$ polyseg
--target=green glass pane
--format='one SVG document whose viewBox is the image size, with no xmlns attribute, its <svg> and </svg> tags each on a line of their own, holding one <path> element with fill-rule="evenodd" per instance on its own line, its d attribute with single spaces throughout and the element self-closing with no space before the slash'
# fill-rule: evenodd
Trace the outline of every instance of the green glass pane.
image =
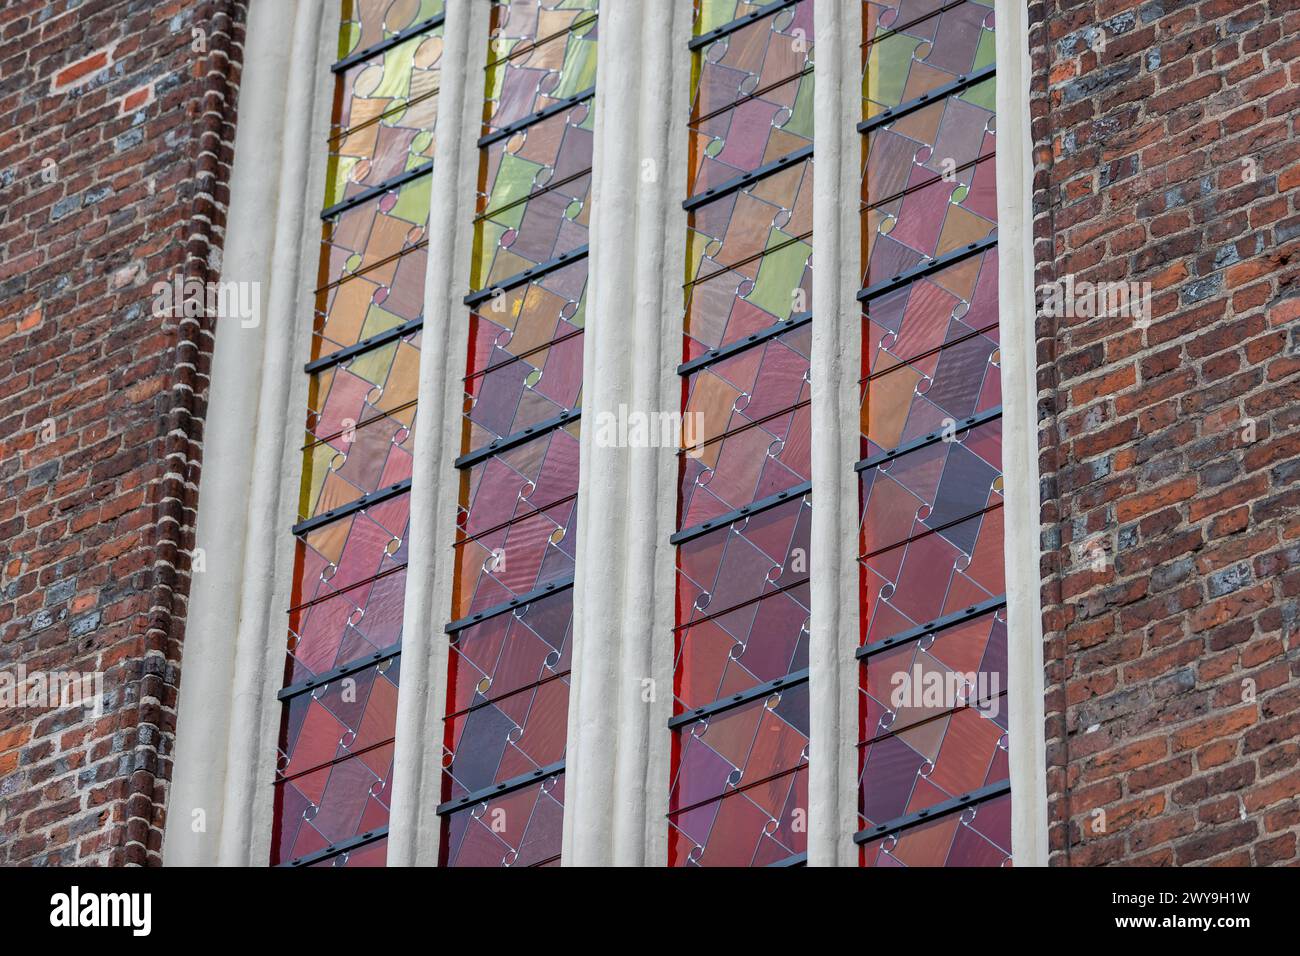
<svg viewBox="0 0 1300 956">
<path fill-rule="evenodd" d="M 888 106 L 896 105 L 901 102 L 914 53 L 922 40 L 899 33 L 888 36 L 873 44 L 864 76 L 863 94 L 866 99 Z"/>
<path fill-rule="evenodd" d="M 972 87 L 960 94 L 959 98 L 993 112 L 996 108 L 996 85 L 994 79 L 989 79 Z"/>
<path fill-rule="evenodd" d="M 793 313 L 794 291 L 800 287 L 808 258 L 812 251 L 812 246 L 804 242 L 791 242 L 793 237 L 775 228 L 769 237 L 767 251 L 762 260 L 754 288 L 747 300 L 781 319 L 786 319 Z"/>
</svg>

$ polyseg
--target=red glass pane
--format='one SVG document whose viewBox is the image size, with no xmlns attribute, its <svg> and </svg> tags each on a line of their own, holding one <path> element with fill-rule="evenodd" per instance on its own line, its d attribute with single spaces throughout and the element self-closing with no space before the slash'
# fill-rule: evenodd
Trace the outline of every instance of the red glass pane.
<svg viewBox="0 0 1300 956">
<path fill-rule="evenodd" d="M 289 699 L 284 710 L 275 786 L 276 836 L 272 862 L 286 862 L 387 824 L 397 695 L 398 659 L 391 659 Z"/>
<path fill-rule="evenodd" d="M 953 867 L 986 867 L 1009 866 L 1011 862 L 1010 838 L 1011 802 L 1009 794 L 953 814 L 943 816 L 884 838 L 867 842 L 861 847 L 861 859 L 864 866 Z"/>
<path fill-rule="evenodd" d="M 290 609 L 289 657 L 286 684 L 294 684 L 392 646 L 400 641 L 407 570 L 403 567 L 381 577 L 371 579 L 342 591 L 336 591 L 325 585 L 312 601 Z"/>
<path fill-rule="evenodd" d="M 874 460 L 926 435 L 942 438 L 860 472 L 861 642 L 875 648 L 861 665 L 859 826 L 909 824 L 861 846 L 864 866 L 1001 865 L 1009 861 L 1009 796 L 948 812 L 920 825 L 912 815 L 989 786 L 1002 786 L 1007 778 L 1006 608 L 975 615 L 978 605 L 1004 599 L 1000 418 L 970 428 L 966 420 L 995 413 L 1001 403 L 996 248 L 990 248 L 868 300 L 864 307 L 861 454 Z M 877 286 L 912 268 L 996 235 L 994 80 L 969 83 L 966 77 L 994 63 L 992 3 L 934 0 L 868 0 L 863 5 L 863 119 L 903 105 L 902 114 L 870 129 L 864 138 L 862 188 L 863 286 Z M 937 628 L 882 651 L 877 642 L 924 627 Z M 916 109 L 919 98 L 953 82 L 963 86 Z M 963 615 L 961 623 L 941 625 L 938 619 Z"/>
<path fill-rule="evenodd" d="M 457 630 L 450 638 L 448 697 L 444 721 L 442 801 L 462 801 L 475 792 L 517 781 L 564 762 L 567 725 L 571 618 L 579 463 L 579 419 L 548 424 L 581 404 L 587 261 L 578 251 L 587 241 L 593 121 L 591 97 L 544 118 L 536 113 L 588 90 L 595 81 L 596 0 L 516 0 L 493 5 L 484 119 L 486 132 L 521 123 L 523 127 L 482 147 L 471 272 L 471 289 L 493 293 L 468 313 L 469 333 L 461 455 L 494 452 L 461 468 L 452 617 L 460 621 L 539 589 L 552 588 L 554 593 Z M 547 866 L 559 861 L 563 814 L 563 770 L 535 783 L 443 813 L 442 865 Z M 502 290 L 491 288 L 554 258 L 566 263 Z M 500 438 L 528 434 L 524 443 L 498 451 Z"/>
<path fill-rule="evenodd" d="M 681 729 L 675 745 L 675 773 L 670 794 L 670 860 L 675 864 L 738 866 L 759 865 L 760 853 L 773 863 L 801 852 L 806 848 L 806 794 L 803 790 L 807 756 L 808 686 L 802 684 L 698 721 Z M 776 847 L 765 844 L 765 837 L 775 840 Z"/>
<path fill-rule="evenodd" d="M 538 783 L 449 814 L 445 818 L 441 866 L 542 866 L 558 862 L 562 836 L 564 776 L 558 773 Z"/>
</svg>

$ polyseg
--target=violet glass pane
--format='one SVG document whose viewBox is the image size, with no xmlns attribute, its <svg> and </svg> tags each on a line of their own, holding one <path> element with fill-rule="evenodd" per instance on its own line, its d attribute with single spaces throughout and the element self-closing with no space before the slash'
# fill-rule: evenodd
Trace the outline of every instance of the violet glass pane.
<svg viewBox="0 0 1300 956">
<path fill-rule="evenodd" d="M 804 591 L 796 589 L 768 595 L 751 608 L 746 607 L 684 628 L 678 635 L 674 702 L 676 713 L 704 706 L 807 667 L 810 614 Z"/>
<path fill-rule="evenodd" d="M 451 636 L 449 695 L 451 711 L 458 714 L 499 699 L 503 700 L 567 674 L 570 666 L 570 645 L 572 606 L 572 588 L 527 604 L 510 613 L 497 615 L 462 630 Z"/>
<path fill-rule="evenodd" d="M 453 601 L 453 618 L 465 617 L 571 575 L 576 537 L 577 422 L 564 429 L 549 430 L 530 442 L 474 467 L 467 490 L 473 495 L 462 505 L 461 528 L 456 545 L 457 590 Z"/>
<path fill-rule="evenodd" d="M 812 2 L 807 0 L 753 22 L 711 43 L 704 51 L 695 81 L 691 118 L 690 195 L 700 194 L 726 180 L 752 170 L 812 144 L 813 53 Z"/>
<path fill-rule="evenodd" d="M 863 457 L 870 457 L 941 429 L 958 427 L 964 419 L 992 410 L 1001 405 L 1000 353 L 997 342 L 988 335 L 978 335 L 955 341 L 947 347 L 907 362 L 899 362 L 869 379 L 866 385 L 861 415 Z"/>
<path fill-rule="evenodd" d="M 1006 779 L 1009 772 L 1007 760 L 1006 626 L 1001 610 L 940 633 L 930 645 L 925 637 L 870 656 L 863 669 L 861 702 L 867 739 L 861 748 L 860 827 L 887 823 Z"/>
<path fill-rule="evenodd" d="M 467 536 L 478 537 L 504 525 L 548 509 L 576 495 L 578 479 L 578 438 L 575 430 L 555 429 L 544 433 L 535 439 L 484 460 L 469 468 L 468 506 L 462 509 L 458 525 Z"/>
<path fill-rule="evenodd" d="M 975 336 L 985 336 L 992 344 L 998 341 L 998 249 L 994 247 L 981 254 L 962 261 L 870 300 L 863 309 L 864 363 L 869 374 L 879 378 L 900 362 L 918 362 L 946 346 L 955 345 Z"/>
<path fill-rule="evenodd" d="M 862 662 L 861 686 L 863 723 L 867 740 L 878 740 L 925 723 L 960 706 L 983 704 L 1001 697 L 1007 689 L 1005 607 L 874 653 Z M 996 722 L 1006 728 L 1005 700 L 999 700 Z"/>
<path fill-rule="evenodd" d="M 881 839 L 867 842 L 861 848 L 861 861 L 864 866 L 925 867 L 994 867 L 1011 865 L 1010 835 L 1011 800 L 1008 794 L 957 813 L 943 816 Z"/>
<path fill-rule="evenodd" d="M 559 859 L 562 833 L 564 777 L 557 773 L 539 783 L 465 808 L 445 816 L 441 866 L 547 866 Z"/>
<path fill-rule="evenodd" d="M 812 327 L 804 325 L 688 375 L 686 413 L 687 446 L 682 457 L 680 483 L 681 525 L 691 527 L 810 479 L 810 382 L 808 356 Z"/>
<path fill-rule="evenodd" d="M 527 22 L 527 13 L 511 9 L 495 34 L 487 69 L 489 90 L 493 97 L 485 104 L 486 120 L 485 132 L 492 132 L 525 120 L 557 103 L 585 92 L 594 85 L 598 28 L 593 2 L 590 9 L 581 9 L 576 4 L 533 12 L 536 21 Z"/>
<path fill-rule="evenodd" d="M 406 570 L 402 568 L 395 572 L 342 591 L 323 588 L 313 602 L 293 608 L 290 612 L 287 684 L 295 684 L 398 643 L 401 637 Z"/>
<path fill-rule="evenodd" d="M 321 594 L 338 591 L 407 564 L 406 541 L 410 505 L 409 491 L 331 521 L 302 535 L 299 540 L 299 562 L 297 604 L 312 600 Z"/>
<path fill-rule="evenodd" d="M 680 730 L 680 752 L 670 793 L 670 859 L 677 864 L 748 866 L 775 862 L 803 851 L 805 836 L 794 823 L 807 806 L 802 779 L 807 760 L 808 685 L 802 684 L 701 720 Z M 764 837 L 771 837 L 776 846 L 766 843 Z"/>
<path fill-rule="evenodd" d="M 678 551 L 678 626 L 734 612 L 744 617 L 757 615 L 756 600 L 778 591 L 791 591 L 806 608 L 808 577 L 806 561 L 811 521 L 811 496 L 799 496 L 783 504 L 735 522 L 681 544 Z"/>
<path fill-rule="evenodd" d="M 1001 419 L 995 420 L 955 434 L 951 441 L 940 440 L 860 472 L 860 554 L 874 554 L 929 532 L 952 533 L 948 529 L 987 508 L 991 492 L 1001 492 Z M 964 551 L 973 545 L 973 531 L 967 530 L 966 537 L 954 540 Z"/>
<path fill-rule="evenodd" d="M 863 643 L 871 644 L 1005 594 L 1003 567 L 1003 519 L 1000 494 L 990 492 L 987 511 L 938 532 L 926 532 L 903 543 L 859 560 L 865 605 L 862 612 L 865 631 Z"/>
<path fill-rule="evenodd" d="M 762 261 L 780 249 L 807 238 L 812 226 L 812 160 L 806 159 L 778 172 L 773 173 L 742 189 L 722 196 L 692 210 L 689 215 L 688 262 L 695 264 L 691 282 L 699 283 L 726 269 L 759 283 Z M 784 292 L 784 299 L 790 300 L 801 270 L 797 270 Z M 796 254 L 788 251 L 785 258 L 792 259 Z M 789 272 L 793 263 L 782 263 Z M 804 249 L 804 259 L 812 251 Z"/>
<path fill-rule="evenodd" d="M 405 30 L 415 27 L 444 11 L 446 0 L 344 0 L 339 34 L 338 60 L 363 51 Z"/>
<path fill-rule="evenodd" d="M 864 26 L 868 42 L 864 47 L 863 92 L 864 118 L 869 118 L 885 110 L 910 101 L 991 64 L 994 57 L 994 18 L 991 0 L 947 5 L 937 10 L 922 4 L 904 4 L 907 8 L 894 14 L 865 10 Z M 992 110 L 992 90 L 976 93 L 974 98 L 987 101 Z"/>
<path fill-rule="evenodd" d="M 424 242 L 430 201 L 431 175 L 425 174 L 334 216 L 325 224 L 322 255 L 327 261 L 325 277 L 330 284 L 364 272 L 374 281 L 391 284 L 398 268 L 398 256 Z"/>
<path fill-rule="evenodd" d="M 588 237 L 590 176 L 594 119 L 591 101 L 585 101 L 487 146 L 483 152 L 485 190 L 479 194 L 480 217 L 476 220 L 476 239 L 471 271 L 471 288 L 482 289 L 585 245 Z"/>
<path fill-rule="evenodd" d="M 952 186 L 965 185 L 962 204 L 994 220 L 996 214 L 986 206 L 994 186 L 991 165 L 995 152 L 994 113 L 960 97 L 950 96 L 870 131 L 863 148 L 864 171 L 862 197 L 863 208 L 877 206 L 900 197 L 901 193 L 918 191 L 942 180 Z"/>
<path fill-rule="evenodd" d="M 298 858 L 387 823 L 399 662 L 396 657 L 290 699 L 284 708 L 276 775 L 277 862 Z"/>
<path fill-rule="evenodd" d="M 558 675 L 552 680 L 541 680 L 513 693 L 494 695 L 465 711 L 447 717 L 445 724 L 443 793 L 445 801 L 457 800 L 473 792 L 503 783 L 564 759 L 569 683 L 568 675 Z"/>
</svg>

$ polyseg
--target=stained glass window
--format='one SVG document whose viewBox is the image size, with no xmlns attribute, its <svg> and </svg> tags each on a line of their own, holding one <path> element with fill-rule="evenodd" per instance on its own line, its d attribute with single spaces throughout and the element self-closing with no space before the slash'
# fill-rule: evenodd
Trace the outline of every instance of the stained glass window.
<svg viewBox="0 0 1300 956">
<path fill-rule="evenodd" d="M 669 865 L 730 866 L 797 865 L 805 859 L 807 818 L 810 477 L 810 388 L 812 205 L 813 0 L 770 3 L 698 0 L 694 28 L 687 212 L 688 222 L 682 381 L 690 444 L 679 455 L 677 597 L 669 827 Z"/>
<path fill-rule="evenodd" d="M 343 0 L 332 129 L 322 157 L 327 173 L 309 379 L 293 585 L 275 790 L 272 863 L 297 866 L 383 866 L 385 859 L 407 556 L 407 534 L 421 332 L 426 238 L 442 39 L 443 0 Z"/>
<path fill-rule="evenodd" d="M 1007 628 L 1002 526 L 1001 417 L 995 174 L 994 19 L 992 0 L 869 0 L 863 3 L 863 53 L 862 333 L 859 568 L 861 585 L 859 859 L 866 866 L 1003 866 L 1010 863 L 1010 799 L 1007 728 Z"/>
<path fill-rule="evenodd" d="M 558 864 L 562 833 L 577 493 L 597 25 L 596 0 L 494 0 L 487 63 L 469 307 L 469 339 L 459 474 L 460 488 L 450 640 L 448 695 L 443 737 L 441 864 L 451 866 L 537 866 Z"/>
</svg>

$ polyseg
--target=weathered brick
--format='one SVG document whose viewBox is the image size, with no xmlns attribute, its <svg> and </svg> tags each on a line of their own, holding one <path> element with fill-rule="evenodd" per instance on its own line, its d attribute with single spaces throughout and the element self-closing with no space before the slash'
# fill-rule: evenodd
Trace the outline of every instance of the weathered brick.
<svg viewBox="0 0 1300 956">
<path fill-rule="evenodd" d="M 188 575 L 172 573 L 165 601 L 155 560 L 193 504 L 182 480 L 164 480 L 169 428 L 190 432 L 182 446 L 197 469 L 203 418 L 211 337 L 150 320 L 151 285 L 186 271 L 188 238 L 218 250 L 224 237 L 226 193 L 209 174 L 205 189 L 222 199 L 199 206 L 192 201 L 200 178 L 199 139 L 226 136 L 232 127 L 242 48 L 244 4 L 223 2 L 195 7 L 189 18 L 207 31 L 208 56 L 195 55 L 189 33 L 170 28 L 179 4 L 106 0 L 92 4 L 0 3 L 0 191 L 0 534 L 0 670 L 98 672 L 104 679 L 105 713 L 97 719 L 78 708 L 29 709 L 14 722 L 0 710 L 0 860 L 7 864 L 121 864 L 129 835 L 142 838 L 141 863 L 158 864 Z M 146 685 L 139 669 L 151 614 L 174 640 L 161 640 L 168 678 L 155 678 L 162 703 L 140 705 Z M 204 114 L 204 94 L 224 96 L 226 109 Z M 133 763 L 156 768 L 130 779 Z M 38 8 L 61 15 L 36 17 Z"/>
</svg>

